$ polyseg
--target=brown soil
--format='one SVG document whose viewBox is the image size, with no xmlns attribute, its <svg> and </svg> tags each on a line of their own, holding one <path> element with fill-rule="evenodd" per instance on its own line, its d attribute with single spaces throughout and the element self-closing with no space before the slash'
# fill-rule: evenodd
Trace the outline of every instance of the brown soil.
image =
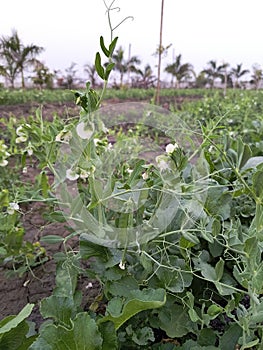
<svg viewBox="0 0 263 350">
<path fill-rule="evenodd" d="M 39 304 L 40 300 L 52 294 L 53 289 L 55 285 L 55 270 L 56 266 L 53 257 L 54 253 L 62 251 L 61 245 L 47 245 L 43 245 L 46 249 L 48 260 L 24 274 L 22 277 L 16 276 L 9 278 L 5 277 L 8 271 L 5 266 L 0 266 L 0 298 L 1 302 L 0 315 L 0 320 L 9 315 L 15 315 L 28 303 L 34 303 L 35 307 L 29 319 L 34 321 L 38 327 L 43 321 L 39 311 Z M 23 223 L 25 230 L 25 240 L 32 242 L 38 242 L 43 235 L 52 234 L 60 235 L 64 237 L 69 234 L 63 223 L 57 223 L 47 224 L 43 218 L 44 206 L 39 203 L 30 203 L 23 207 Z M 44 118 L 51 120 L 55 114 L 62 117 L 69 117 L 79 115 L 79 108 L 73 103 L 56 103 L 44 104 L 42 107 L 42 114 Z M 79 287 L 82 291 L 83 295 L 83 309 L 87 308 L 100 293 L 100 286 L 97 281 L 91 281 L 87 278 L 82 277 L 79 281 Z M 40 106 L 36 104 L 22 104 L 24 105 L 0 106 L 0 118 L 7 118 L 11 116 L 20 117 L 24 116 L 35 115 L 36 108 Z M 167 109 L 170 103 L 176 103 L 177 107 L 183 102 L 182 98 L 177 98 L 167 99 L 161 99 L 161 105 Z M 25 176 L 25 181 L 34 181 L 35 176 L 38 172 L 37 167 L 31 167 L 29 172 Z M 106 101 L 105 104 L 122 102 L 115 99 Z M 78 245 L 77 240 L 73 240 L 71 243 L 73 247 Z M 88 283 L 92 282 L 92 286 L 90 289 Z M 2 128 L 2 134 L 4 133 Z"/>
</svg>

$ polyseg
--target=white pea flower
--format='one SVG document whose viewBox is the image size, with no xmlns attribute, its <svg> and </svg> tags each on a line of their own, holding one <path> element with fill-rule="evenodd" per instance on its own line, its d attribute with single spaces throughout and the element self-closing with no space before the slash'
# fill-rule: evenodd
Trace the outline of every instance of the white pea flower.
<svg viewBox="0 0 263 350">
<path fill-rule="evenodd" d="M 94 143 L 96 147 L 99 143 L 100 141 L 100 139 L 96 138 L 94 138 L 94 139 Z"/>
<path fill-rule="evenodd" d="M 90 282 L 89 282 L 86 287 L 86 289 L 88 289 L 93 288 L 93 284 Z"/>
<path fill-rule="evenodd" d="M 24 136 L 20 136 L 16 138 L 15 142 L 18 144 L 18 143 L 22 143 L 26 141 L 27 141 L 27 136 L 26 135 Z"/>
<path fill-rule="evenodd" d="M 108 144 L 106 149 L 109 151 L 112 150 L 113 146 L 112 143 L 110 143 Z"/>
<path fill-rule="evenodd" d="M 64 129 L 56 136 L 55 141 L 59 142 L 68 143 L 72 137 L 72 135 L 71 131 L 69 131 Z"/>
<path fill-rule="evenodd" d="M 8 162 L 7 158 L 10 157 L 11 154 L 8 151 L 7 153 L 7 148 L 9 148 L 5 145 L 3 140 L 0 140 L 0 165 L 1 167 L 5 167 L 8 163 Z"/>
<path fill-rule="evenodd" d="M 156 159 L 157 166 L 160 170 L 161 172 L 166 170 L 170 170 L 169 158 L 165 156 L 161 155 L 159 156 L 157 156 Z"/>
<path fill-rule="evenodd" d="M 177 143 L 171 144 L 170 142 L 166 147 L 166 152 L 167 154 L 171 154 L 179 147 Z"/>
<path fill-rule="evenodd" d="M 85 179 L 89 177 L 90 173 L 89 171 L 82 169 L 80 169 L 80 173 L 79 176 L 81 179 Z"/>
<path fill-rule="evenodd" d="M 27 172 L 27 167 L 23 167 L 22 172 L 24 174 L 28 173 Z"/>
<path fill-rule="evenodd" d="M 147 180 L 149 176 L 148 177 L 148 173 L 144 172 L 142 175 L 143 180 Z"/>
<path fill-rule="evenodd" d="M 122 261 L 120 261 L 119 266 L 120 269 L 125 270 L 125 263 Z"/>
<path fill-rule="evenodd" d="M 16 130 L 16 134 L 19 136 L 23 136 L 25 133 L 23 130 L 23 125 L 20 125 Z"/>
<path fill-rule="evenodd" d="M 26 125 L 21 125 L 16 129 L 16 133 L 18 136 L 16 139 L 16 143 L 20 143 L 25 142 L 28 138 L 28 136 L 25 130 L 24 131 L 24 127 L 30 128 L 32 127 L 28 124 L 24 124 Z"/>
<path fill-rule="evenodd" d="M 79 174 L 75 173 L 77 172 L 75 171 L 70 168 L 71 169 L 67 169 L 66 172 L 66 178 L 69 180 L 74 181 L 78 179 L 79 178 Z"/>
<path fill-rule="evenodd" d="M 19 210 L 20 207 L 19 207 L 18 203 L 14 202 L 10 202 L 8 207 L 7 209 L 7 213 L 10 215 L 14 214 L 14 212 Z"/>
<path fill-rule="evenodd" d="M 208 152 L 211 153 L 212 152 L 214 148 L 212 144 L 210 147 L 209 145 Z"/>
<path fill-rule="evenodd" d="M 26 150 L 29 156 L 32 156 L 33 154 L 33 148 L 31 143 L 30 141 L 26 149 Z"/>
<path fill-rule="evenodd" d="M 93 129 L 89 128 L 91 129 L 85 127 L 85 123 L 84 122 L 80 122 L 77 126 L 76 129 L 78 136 L 83 139 L 90 139 L 93 134 Z"/>
<path fill-rule="evenodd" d="M 5 159 L 4 158 L 1 162 L 0 160 L 0 165 L 1 167 L 5 167 L 8 163 L 9 162 Z"/>
</svg>

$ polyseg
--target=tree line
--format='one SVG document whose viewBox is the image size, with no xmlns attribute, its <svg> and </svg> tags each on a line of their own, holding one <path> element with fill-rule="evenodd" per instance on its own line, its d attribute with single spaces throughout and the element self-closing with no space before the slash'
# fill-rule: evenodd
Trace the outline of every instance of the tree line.
<svg viewBox="0 0 263 350">
<path fill-rule="evenodd" d="M 76 63 L 72 63 L 62 74 L 59 70 L 53 72 L 42 62 L 37 57 L 44 51 L 43 47 L 34 44 L 28 45 L 24 45 L 18 34 L 17 30 L 13 29 L 10 36 L 1 36 L 0 41 L 0 74 L 5 80 L 5 85 L 14 88 L 19 78 L 22 89 L 26 87 L 25 78 L 25 73 L 31 72 L 29 78 L 35 87 L 44 88 L 53 88 L 55 83 L 59 87 L 72 88 L 83 83 L 77 76 Z M 244 69 L 242 63 L 236 65 L 236 67 L 231 67 L 229 63 L 218 64 L 216 60 L 210 60 L 202 71 L 197 75 L 192 64 L 187 62 L 183 62 L 181 53 L 173 58 L 173 62 L 166 65 L 163 70 L 171 77 L 169 84 L 170 87 L 179 88 L 186 86 L 200 88 L 207 87 L 214 88 L 217 82 L 226 88 L 228 87 L 237 88 L 245 87 L 244 83 L 241 79 L 250 74 L 250 79 L 246 81 L 254 88 L 259 89 L 263 78 L 263 71 L 260 65 L 256 64 L 252 65 L 252 70 Z M 157 79 L 151 66 L 148 64 L 141 68 L 142 61 L 136 56 L 125 58 L 125 52 L 121 45 L 113 55 L 114 69 L 116 73 L 112 82 L 112 87 L 117 88 L 121 88 L 127 84 L 132 87 L 141 88 L 156 87 Z M 84 70 L 93 87 L 99 86 L 99 81 L 94 64 L 85 64 Z"/>
</svg>

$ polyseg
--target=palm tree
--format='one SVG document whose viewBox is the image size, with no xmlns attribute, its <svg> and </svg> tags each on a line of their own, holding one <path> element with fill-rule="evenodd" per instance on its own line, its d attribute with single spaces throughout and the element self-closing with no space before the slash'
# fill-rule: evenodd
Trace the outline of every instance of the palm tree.
<svg viewBox="0 0 263 350">
<path fill-rule="evenodd" d="M 140 59 L 136 56 L 131 57 L 127 60 L 125 60 L 124 55 L 124 51 L 122 47 L 121 45 L 113 55 L 111 60 L 115 63 L 114 70 L 117 70 L 120 74 L 120 87 L 124 86 L 123 85 L 124 74 L 128 73 L 129 72 L 137 72 L 138 68 L 137 69 L 136 65 L 141 63 Z"/>
<path fill-rule="evenodd" d="M 236 68 L 232 68 L 230 73 L 231 75 L 234 79 L 234 88 L 240 87 L 239 86 L 239 79 L 246 74 L 249 73 L 249 70 L 246 69 L 242 70 L 242 62 L 241 64 L 237 64 Z"/>
<path fill-rule="evenodd" d="M 54 81 L 53 80 L 54 74 L 50 72 L 49 68 L 45 66 L 42 62 L 38 61 L 35 66 L 33 71 L 35 74 L 35 75 L 31 77 L 31 79 L 35 85 L 39 87 L 40 89 L 44 86 L 49 89 L 52 89 Z"/>
<path fill-rule="evenodd" d="M 153 75 L 153 71 L 150 65 L 148 63 L 144 68 L 143 70 L 138 69 L 137 72 L 139 78 L 137 77 L 138 78 L 134 80 L 134 86 L 138 86 L 144 88 L 149 88 L 149 86 L 153 86 L 157 78 Z"/>
<path fill-rule="evenodd" d="M 25 85 L 24 72 L 27 67 L 33 66 L 37 63 L 36 56 L 40 54 L 44 49 L 44 48 L 32 44 L 27 46 L 23 45 L 23 44 L 18 35 L 17 31 L 13 28 L 11 36 L 2 36 L 0 39 L 0 55 L 2 63 L 0 66 L 0 74 L 7 78 L 7 79 L 11 84 L 12 87 L 14 87 L 15 80 L 20 73 L 21 76 L 22 86 L 24 89 Z"/>
<path fill-rule="evenodd" d="M 253 72 L 253 73 L 251 77 L 251 83 L 255 85 L 256 90 L 258 90 L 260 86 L 260 84 L 263 78 L 263 71 L 259 64 L 255 64 L 252 66 Z"/>
<path fill-rule="evenodd" d="M 195 77 L 195 73 L 193 67 L 190 63 L 186 63 L 182 64 L 181 59 L 182 57 L 180 53 L 175 59 L 175 62 L 166 66 L 165 71 L 170 74 L 174 77 L 176 78 L 176 88 L 179 88 L 181 81 L 189 79 L 193 74 Z"/>
<path fill-rule="evenodd" d="M 95 87 L 97 84 L 97 79 L 98 75 L 96 69 L 95 64 L 88 64 L 84 65 L 84 72 L 86 72 L 87 73 L 92 87 Z"/>
<path fill-rule="evenodd" d="M 222 82 L 226 81 L 226 69 L 229 65 L 228 63 L 224 63 L 218 66 L 217 67 L 217 62 L 214 60 L 210 60 L 208 63 L 208 67 L 203 70 L 202 72 L 205 73 L 210 82 L 211 88 L 213 89 L 215 84 L 215 80 L 218 78 L 220 78 Z"/>
</svg>

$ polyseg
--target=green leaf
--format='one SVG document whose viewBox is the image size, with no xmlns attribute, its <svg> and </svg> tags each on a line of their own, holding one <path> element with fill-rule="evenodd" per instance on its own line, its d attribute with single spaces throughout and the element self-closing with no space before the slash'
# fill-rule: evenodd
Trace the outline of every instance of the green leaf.
<svg viewBox="0 0 263 350">
<path fill-rule="evenodd" d="M 135 292 L 136 298 L 130 300 L 125 303 L 122 310 L 121 314 L 117 316 L 108 315 L 99 320 L 99 324 L 103 322 L 112 321 L 115 326 L 116 331 L 129 319 L 138 313 L 145 310 L 151 309 L 158 308 L 164 305 L 166 301 L 166 295 L 164 289 L 155 289 L 157 290 L 149 289 L 145 289 L 141 291 L 137 289 Z"/>
<path fill-rule="evenodd" d="M 54 244 L 60 243 L 64 241 L 64 238 L 60 236 L 56 235 L 49 235 L 41 237 L 40 241 L 43 243 Z"/>
<path fill-rule="evenodd" d="M 185 272 L 190 268 L 184 263 L 186 262 L 182 259 L 172 259 L 172 256 L 171 259 L 171 264 L 173 264 L 173 266 L 177 266 L 177 270 L 168 269 L 164 267 L 160 267 L 156 272 L 156 274 L 162 283 L 165 288 L 174 293 L 178 293 L 182 292 L 188 287 L 191 285 L 193 278 L 191 271 L 189 269 L 189 273 Z"/>
<path fill-rule="evenodd" d="M 183 236 L 180 239 L 180 240 L 179 244 L 180 248 L 187 249 L 191 248 L 197 244 L 192 242 L 191 242 L 188 240 Z"/>
<path fill-rule="evenodd" d="M 112 322 L 104 322 L 106 323 L 101 323 L 99 326 L 99 330 L 102 336 L 103 340 L 102 349 L 100 350 L 117 350 L 118 348 L 118 341 L 114 325 Z"/>
<path fill-rule="evenodd" d="M 79 273 L 79 256 L 67 254 L 64 258 L 57 262 L 56 277 L 56 286 L 53 292 L 54 295 L 62 297 L 69 297 L 73 299 L 76 293 L 77 281 Z"/>
<path fill-rule="evenodd" d="M 108 281 L 106 286 L 105 287 L 106 290 L 113 295 L 128 298 L 132 297 L 131 296 L 131 292 L 134 290 L 138 290 L 139 288 L 138 282 L 133 276 L 129 275 L 128 276 L 124 276 L 120 278 L 116 281 Z"/>
<path fill-rule="evenodd" d="M 3 189 L 0 194 L 0 208 L 5 207 L 7 207 L 9 204 L 9 193 L 7 189 Z"/>
<path fill-rule="evenodd" d="M 215 271 L 217 279 L 217 281 L 220 281 L 223 275 L 224 271 L 224 261 L 221 257 L 220 259 L 217 263 L 215 267 Z"/>
<path fill-rule="evenodd" d="M 258 171 L 253 175 L 252 180 L 253 185 L 253 189 L 257 197 L 262 200 L 263 198 L 263 171 L 261 170 L 262 171 Z"/>
<path fill-rule="evenodd" d="M 158 324 L 160 328 L 164 330 L 169 337 L 173 338 L 177 337 L 179 338 L 185 336 L 189 332 L 193 331 L 193 323 L 190 318 L 188 314 L 187 308 L 185 308 L 181 305 L 176 304 L 172 304 L 168 303 L 170 304 L 161 309 L 158 313 Z"/>
<path fill-rule="evenodd" d="M 40 175 L 40 182 L 42 194 L 44 198 L 47 198 L 48 196 L 48 189 L 50 188 L 48 180 L 48 177 L 45 171 L 42 171 Z"/>
<path fill-rule="evenodd" d="M 238 162 L 237 167 L 240 169 L 245 165 L 250 157 L 251 157 L 252 153 L 250 148 L 246 143 L 245 145 L 240 137 L 239 136 L 237 143 L 237 150 Z"/>
<path fill-rule="evenodd" d="M 240 349 L 240 350 L 251 349 L 259 343 L 259 339 L 258 338 L 254 340 L 242 345 Z"/>
<path fill-rule="evenodd" d="M 223 311 L 223 309 L 217 305 L 213 304 L 214 305 L 210 305 L 207 311 L 207 313 L 209 316 L 216 317 Z"/>
<path fill-rule="evenodd" d="M 14 328 L 13 328 L 8 332 L 5 333 L 0 336 L 0 349 L 7 350 L 27 350 L 31 344 L 32 344 L 36 337 L 37 336 L 31 337 L 27 337 L 28 332 L 29 330 L 29 326 L 28 324 L 25 320 L 20 323 Z"/>
<path fill-rule="evenodd" d="M 91 242 L 88 240 L 84 238 L 86 237 L 85 235 L 81 235 L 80 238 L 80 254 L 82 259 L 89 259 L 92 257 L 98 257 L 102 259 L 102 260 L 106 262 L 109 258 L 111 255 L 111 254 L 108 248 L 105 247 Z"/>
<path fill-rule="evenodd" d="M 214 267 L 213 267 L 207 263 L 202 261 L 200 261 L 201 273 L 206 279 L 212 281 L 216 281 L 217 279 L 217 275 Z"/>
<path fill-rule="evenodd" d="M 96 324 L 95 320 L 91 319 L 91 318 L 87 313 L 83 312 L 78 314 L 75 319 L 71 321 L 71 328 L 66 328 L 62 326 L 57 326 L 53 324 L 49 324 L 45 326 L 41 329 L 39 337 L 36 342 L 33 343 L 30 350 L 68 350 L 72 349 L 83 350 L 87 349 L 90 350 L 101 350 L 102 346 L 103 340 Z"/>
<path fill-rule="evenodd" d="M 220 217 L 224 220 L 228 219 L 230 217 L 231 213 L 231 204 L 232 198 L 225 187 L 217 186 L 219 187 L 208 188 L 206 201 L 205 206 L 206 212 L 210 215 L 218 217 Z"/>
<path fill-rule="evenodd" d="M 74 315 L 74 309 L 75 309 L 73 300 L 72 298 L 56 296 L 57 295 L 50 295 L 52 296 L 46 298 L 41 301 L 40 305 L 40 309 L 41 315 L 45 318 L 53 318 L 55 322 L 66 325 L 70 326 L 71 321 L 71 317 L 72 319 Z"/>
<path fill-rule="evenodd" d="M 10 331 L 12 329 L 17 327 L 19 323 L 20 323 L 28 317 L 31 313 L 33 309 L 34 305 L 35 304 L 27 304 L 19 313 L 18 315 L 11 318 L 9 315 L 8 320 L 8 322 L 4 321 L 7 319 L 1 320 L 0 325 L 0 335 Z"/>
<path fill-rule="evenodd" d="M 200 332 L 200 334 L 198 338 L 198 344 L 202 346 L 215 345 L 216 339 L 217 338 L 215 333 L 212 329 L 208 328 L 203 328 Z"/>
<path fill-rule="evenodd" d="M 102 50 L 106 57 L 109 57 L 110 56 L 110 52 L 106 47 L 104 43 L 104 39 L 103 36 L 100 36 L 100 46 Z"/>
<path fill-rule="evenodd" d="M 139 327 L 132 331 L 132 339 L 134 343 L 140 346 L 148 345 L 149 341 L 152 342 L 155 340 L 154 334 L 152 329 L 150 327 L 146 327 L 140 328 Z"/>
<path fill-rule="evenodd" d="M 115 37 L 109 46 L 109 54 L 111 57 L 113 53 L 117 43 L 118 39 L 118 37 Z"/>
<path fill-rule="evenodd" d="M 95 67 L 97 72 L 100 77 L 104 80 L 105 76 L 104 69 L 101 63 L 101 57 L 99 52 L 96 53 L 95 63 Z"/>
<path fill-rule="evenodd" d="M 108 78 L 111 72 L 115 65 L 115 63 L 109 63 L 106 68 L 105 71 L 105 80 L 108 80 Z"/>
<path fill-rule="evenodd" d="M 201 321 L 201 320 L 196 311 L 192 308 L 191 307 L 188 311 L 189 316 L 192 322 L 194 322 Z"/>
<path fill-rule="evenodd" d="M 45 219 L 50 221 L 51 222 L 59 222 L 61 223 L 66 222 L 65 214 L 61 211 L 53 211 L 55 212 L 48 213 L 44 213 L 43 216 Z"/>
</svg>

